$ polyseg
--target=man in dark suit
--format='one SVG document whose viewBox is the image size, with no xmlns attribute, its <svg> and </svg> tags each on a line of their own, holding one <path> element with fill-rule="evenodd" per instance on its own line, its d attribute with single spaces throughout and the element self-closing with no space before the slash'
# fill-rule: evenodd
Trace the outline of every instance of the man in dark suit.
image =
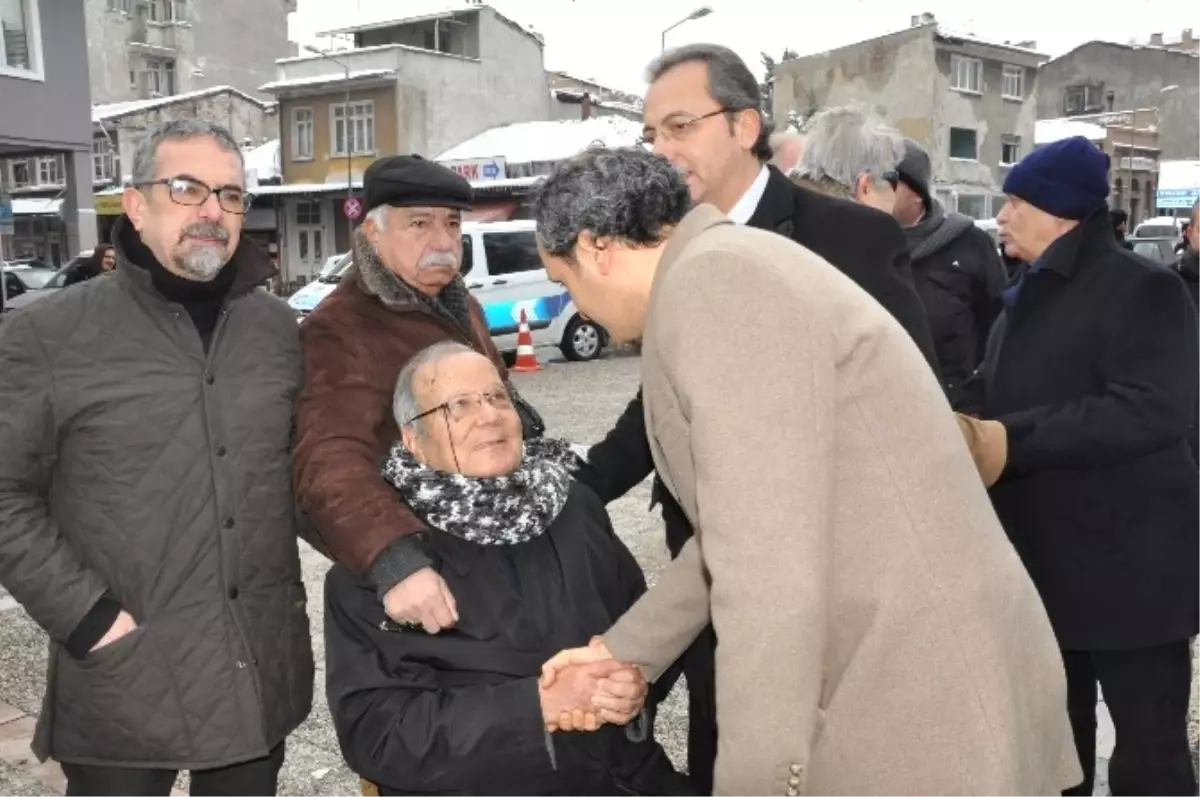
<svg viewBox="0 0 1200 797">
<path fill-rule="evenodd" d="M 936 357 L 924 308 L 915 290 L 904 235 L 894 219 L 878 210 L 798 188 L 776 168 L 765 165 L 772 155 L 760 106 L 758 83 L 744 62 L 728 48 L 706 44 L 685 46 L 666 53 L 648 68 L 650 87 L 644 104 L 644 138 L 686 176 L 692 199 L 714 205 L 737 223 L 777 232 L 814 251 L 859 284 L 899 321 L 918 345 L 930 367 L 936 371 Z M 623 496 L 653 471 L 640 390 L 603 441 L 589 449 L 588 464 L 577 475 L 607 502 Z M 689 771 L 699 793 L 711 793 L 717 745 L 714 662 L 716 640 L 710 625 L 680 660 L 689 686 Z M 662 503 L 669 551 L 675 557 L 694 532 L 681 509 L 656 477 L 652 504 Z"/>
</svg>

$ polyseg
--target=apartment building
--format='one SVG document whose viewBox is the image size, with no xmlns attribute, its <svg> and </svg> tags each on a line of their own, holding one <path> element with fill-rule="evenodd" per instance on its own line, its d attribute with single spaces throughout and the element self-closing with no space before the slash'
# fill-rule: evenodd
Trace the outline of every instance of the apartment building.
<svg viewBox="0 0 1200 797">
<path fill-rule="evenodd" d="M 317 51 L 277 61 L 277 78 L 259 87 L 279 100 L 283 184 L 264 193 L 282 198 L 280 234 L 286 282 L 317 273 L 327 257 L 348 248 L 353 219 L 346 218 L 342 202 L 360 186 L 362 173 L 379 156 L 414 152 L 432 158 L 460 142 L 497 125 L 550 118 L 551 99 L 544 68 L 542 39 L 534 32 L 484 4 L 458 0 L 412 16 L 401 7 L 383 18 L 353 20 L 345 27 L 319 34 L 345 40 L 351 48 L 332 52 Z"/>
<path fill-rule="evenodd" d="M 833 50 L 778 63 L 774 73 L 774 119 L 806 119 L 820 109 L 858 102 L 876 109 L 906 135 L 927 148 L 932 162 L 936 195 L 947 208 L 980 219 L 993 217 L 1003 204 L 1000 188 L 1009 168 L 1033 147 L 1036 112 L 1035 92 L 1038 66 L 1047 60 L 1033 42 L 1001 43 L 941 29 L 932 14 L 912 16 L 910 28 Z"/>
<path fill-rule="evenodd" d="M 90 183 L 92 138 L 89 114 L 86 24 L 80 5 L 56 0 L 8 0 L 0 4 L 0 134 L 0 158 L 11 158 L 22 166 L 14 171 L 9 161 L 0 160 L 0 191 L 7 206 L 11 201 L 14 216 L 12 232 L 0 228 L 0 259 L 35 257 L 50 263 L 61 263 L 82 249 L 95 246 L 96 228 Z M 28 181 L 34 175 L 59 186 L 52 195 L 33 199 L 13 191 L 14 179 Z"/>
</svg>

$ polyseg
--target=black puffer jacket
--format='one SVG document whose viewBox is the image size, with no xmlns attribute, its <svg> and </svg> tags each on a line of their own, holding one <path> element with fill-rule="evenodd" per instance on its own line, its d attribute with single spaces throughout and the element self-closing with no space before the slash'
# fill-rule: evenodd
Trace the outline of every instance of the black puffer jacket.
<svg viewBox="0 0 1200 797">
<path fill-rule="evenodd" d="M 930 213 L 918 224 L 905 230 L 909 245 L 914 283 L 928 316 L 945 392 L 953 405 L 960 405 L 960 390 L 982 359 L 988 333 L 1002 306 L 1002 293 L 1007 281 L 1006 271 L 997 247 L 986 232 L 978 228 L 970 218 L 959 214 L 945 214 L 940 205 L 935 203 Z"/>
<path fill-rule="evenodd" d="M 254 287 L 273 266 L 245 241 L 234 256 L 236 271 L 207 350 L 188 312 L 155 290 L 150 272 L 129 262 L 120 247 L 116 276 L 88 281 L 8 315 L 0 332 L 0 581 L 50 636 L 49 668 L 35 751 L 63 762 L 177 769 L 210 768 L 264 756 L 304 719 L 311 708 L 313 661 L 296 537 L 297 525 L 290 476 L 292 406 L 301 385 L 302 368 L 295 319 L 283 302 Z M 138 630 L 79 659 L 67 653 L 67 641 L 102 599 L 114 600 L 138 621 Z M 123 218 L 117 228 L 132 234 Z"/>
<path fill-rule="evenodd" d="M 643 576 L 633 556 L 614 534 L 603 506 L 589 489 L 575 482 L 566 506 L 544 535 L 518 545 L 484 546 L 434 531 L 428 536 L 461 617 L 455 628 L 433 635 L 394 626 L 387 620 L 374 589 L 339 565 L 328 573 L 326 584 L 327 695 L 342 751 L 350 767 L 389 794 L 687 794 L 687 779 L 675 772 L 665 754 L 645 728 L 604 725 L 598 732 L 545 733 L 536 681 L 543 663 L 562 649 L 581 646 L 605 630 L 645 591 Z"/>
</svg>

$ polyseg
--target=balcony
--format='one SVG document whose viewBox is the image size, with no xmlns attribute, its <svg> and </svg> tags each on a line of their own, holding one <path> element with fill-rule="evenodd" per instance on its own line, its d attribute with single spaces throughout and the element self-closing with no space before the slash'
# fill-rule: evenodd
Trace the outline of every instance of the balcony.
<svg viewBox="0 0 1200 797">
<path fill-rule="evenodd" d="M 163 22 L 153 21 L 148 18 L 148 7 L 142 4 L 137 6 L 133 16 L 130 36 L 128 44 L 131 50 L 147 55 L 165 58 L 175 58 L 179 45 L 177 40 L 178 32 L 184 23 L 171 21 Z"/>
<path fill-rule="evenodd" d="M 1158 162 L 1155 158 L 1139 157 L 1120 157 L 1118 170 L 1123 171 L 1133 171 L 1158 172 Z"/>
</svg>

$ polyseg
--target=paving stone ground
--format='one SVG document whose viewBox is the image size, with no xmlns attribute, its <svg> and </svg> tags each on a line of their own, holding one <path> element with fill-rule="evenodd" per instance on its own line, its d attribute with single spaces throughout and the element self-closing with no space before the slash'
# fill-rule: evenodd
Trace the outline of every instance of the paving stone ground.
<svg viewBox="0 0 1200 797">
<path fill-rule="evenodd" d="M 54 763 L 39 765 L 29 751 L 29 735 L 41 701 L 46 655 L 45 636 L 0 588 L 0 795 L 63 794 L 64 783 Z M 637 389 L 639 360 L 634 356 L 618 355 L 583 365 L 545 358 L 546 369 L 538 373 L 516 375 L 519 388 L 543 413 L 550 433 L 583 443 L 596 441 L 605 433 Z M 322 632 L 323 576 L 328 564 L 311 549 L 302 554 L 317 660 L 316 699 L 312 715 L 288 741 L 287 756 L 281 778 L 281 795 L 337 795 L 358 794 L 358 782 L 341 761 L 324 696 L 324 656 Z M 647 482 L 610 507 L 614 525 L 653 581 L 667 559 L 660 519 L 646 511 L 650 498 Z M 686 754 L 686 691 L 679 685 L 658 714 L 657 733 L 672 759 L 682 769 Z M 1112 753 L 1113 733 L 1105 711 L 1100 707 L 1100 766 L 1096 794 L 1107 794 L 1106 757 Z M 1195 750 L 1197 721 L 1195 688 L 1190 729 Z M 186 776 L 181 776 L 178 789 L 186 789 Z"/>
</svg>

